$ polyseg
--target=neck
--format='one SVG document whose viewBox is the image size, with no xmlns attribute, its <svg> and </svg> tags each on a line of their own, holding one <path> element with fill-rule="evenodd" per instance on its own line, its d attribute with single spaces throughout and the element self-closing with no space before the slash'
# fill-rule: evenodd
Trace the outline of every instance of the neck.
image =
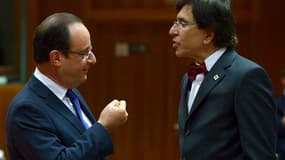
<svg viewBox="0 0 285 160">
<path fill-rule="evenodd" d="M 37 64 L 37 67 L 40 72 L 56 83 L 64 87 L 66 86 L 62 85 L 57 77 L 56 70 L 52 65 L 51 67 L 48 63 L 45 63 L 41 64 Z"/>
<path fill-rule="evenodd" d="M 203 50 L 201 52 L 200 57 L 196 58 L 195 61 L 195 62 L 199 63 L 203 63 L 205 60 L 207 58 L 215 52 L 220 49 L 220 48 L 213 45 L 210 45 L 210 46 L 203 48 Z"/>
</svg>

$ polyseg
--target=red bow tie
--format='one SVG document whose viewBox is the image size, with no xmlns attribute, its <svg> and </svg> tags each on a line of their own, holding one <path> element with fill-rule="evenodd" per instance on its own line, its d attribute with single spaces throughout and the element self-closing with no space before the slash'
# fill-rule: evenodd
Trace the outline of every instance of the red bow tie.
<svg viewBox="0 0 285 160">
<path fill-rule="evenodd" d="M 208 72 L 204 62 L 202 64 L 198 64 L 196 63 L 190 64 L 188 70 L 188 74 L 190 81 L 196 80 L 195 79 L 197 74 L 202 73 L 205 75 L 208 73 L 206 72 Z"/>
</svg>

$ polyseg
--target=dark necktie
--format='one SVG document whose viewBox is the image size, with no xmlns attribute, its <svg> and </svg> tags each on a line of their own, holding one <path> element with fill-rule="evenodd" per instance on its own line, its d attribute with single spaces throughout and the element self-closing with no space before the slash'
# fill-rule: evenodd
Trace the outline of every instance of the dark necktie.
<svg viewBox="0 0 285 160">
<path fill-rule="evenodd" d="M 66 94 L 66 95 L 70 100 L 72 103 L 75 110 L 77 116 L 80 120 L 86 129 L 89 128 L 87 123 L 83 118 L 82 113 L 83 115 L 83 111 L 81 109 L 78 97 L 72 90 L 68 90 Z"/>
<path fill-rule="evenodd" d="M 195 79 L 197 74 L 202 73 L 205 75 L 208 73 L 206 72 L 208 72 L 204 62 L 202 64 L 198 64 L 196 63 L 190 64 L 188 70 L 188 74 L 190 81 L 196 80 Z"/>
</svg>

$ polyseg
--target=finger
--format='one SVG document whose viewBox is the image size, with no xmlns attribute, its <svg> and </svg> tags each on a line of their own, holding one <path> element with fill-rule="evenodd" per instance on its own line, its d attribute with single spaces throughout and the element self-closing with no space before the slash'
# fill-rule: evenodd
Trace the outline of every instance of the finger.
<svg viewBox="0 0 285 160">
<path fill-rule="evenodd" d="M 126 101 L 124 100 L 120 100 L 120 107 L 125 110 L 126 110 Z"/>
<path fill-rule="evenodd" d="M 112 100 L 109 104 L 109 105 L 114 106 L 119 106 L 120 104 L 120 102 L 119 101 L 115 99 L 116 100 Z"/>
</svg>

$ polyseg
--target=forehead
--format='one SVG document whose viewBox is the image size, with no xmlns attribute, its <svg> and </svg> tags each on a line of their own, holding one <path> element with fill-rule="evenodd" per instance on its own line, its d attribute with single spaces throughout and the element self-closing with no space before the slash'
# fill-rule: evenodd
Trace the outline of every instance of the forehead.
<svg viewBox="0 0 285 160">
<path fill-rule="evenodd" d="M 73 23 L 68 26 L 70 34 L 71 49 L 72 48 L 77 48 L 81 49 L 82 48 L 86 48 L 86 47 L 91 45 L 90 38 L 90 34 L 88 30 L 85 26 L 84 24 L 80 23 Z"/>
<path fill-rule="evenodd" d="M 189 5 L 184 5 L 178 13 L 177 15 L 177 19 L 180 20 L 194 21 L 194 18 L 192 12 L 192 7 Z"/>
</svg>

